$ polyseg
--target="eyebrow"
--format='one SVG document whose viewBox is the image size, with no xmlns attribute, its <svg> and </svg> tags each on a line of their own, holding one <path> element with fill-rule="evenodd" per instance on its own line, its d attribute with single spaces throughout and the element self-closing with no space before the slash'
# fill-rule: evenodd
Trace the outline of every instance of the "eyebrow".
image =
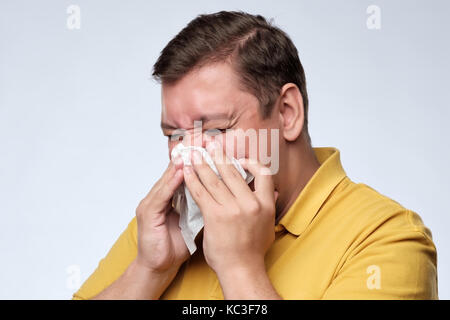
<svg viewBox="0 0 450 320">
<path fill-rule="evenodd" d="M 228 114 L 224 113 L 218 113 L 216 114 L 206 115 L 194 120 L 195 121 L 201 121 L 203 126 L 203 123 L 206 123 L 213 120 L 217 120 L 230 119 L 234 118 L 235 115 L 233 113 L 230 117 Z M 172 130 L 179 129 L 167 123 L 163 122 L 161 122 L 161 128 L 164 129 Z"/>
</svg>

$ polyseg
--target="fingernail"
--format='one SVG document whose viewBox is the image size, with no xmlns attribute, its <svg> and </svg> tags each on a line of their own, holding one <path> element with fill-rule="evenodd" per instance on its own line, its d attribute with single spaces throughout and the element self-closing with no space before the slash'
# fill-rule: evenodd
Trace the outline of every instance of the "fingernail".
<svg viewBox="0 0 450 320">
<path fill-rule="evenodd" d="M 184 166 L 183 170 L 186 175 L 190 175 L 192 172 L 192 167 L 190 166 Z"/>
<path fill-rule="evenodd" d="M 174 158 L 173 161 L 175 165 L 181 165 L 183 162 L 180 156 L 178 156 Z"/>
<path fill-rule="evenodd" d="M 176 179 L 181 175 L 182 177 L 182 171 L 180 167 L 179 169 L 177 169 L 174 175 L 174 179 Z"/>
</svg>

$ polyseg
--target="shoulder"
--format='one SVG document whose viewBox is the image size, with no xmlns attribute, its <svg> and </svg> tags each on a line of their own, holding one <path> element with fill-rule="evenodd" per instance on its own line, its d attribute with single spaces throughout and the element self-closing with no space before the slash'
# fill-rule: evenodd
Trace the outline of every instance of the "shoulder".
<svg viewBox="0 0 450 320">
<path fill-rule="evenodd" d="M 398 202 L 379 192 L 373 188 L 363 183 L 355 183 L 346 177 L 338 187 L 332 202 L 336 205 L 341 205 L 347 209 L 337 212 L 341 217 L 343 222 L 351 225 L 354 231 L 368 236 L 375 233 L 383 233 L 406 234 L 411 233 L 416 234 L 432 243 L 432 234 L 429 228 L 426 227 L 418 213 L 410 209 L 406 208 Z"/>
<path fill-rule="evenodd" d="M 349 288 L 360 288 L 360 296 L 387 298 L 418 298 L 425 299 L 437 297 L 437 252 L 432 239 L 431 231 L 426 227 L 418 214 L 372 188 L 362 183 L 355 183 L 347 178 L 338 187 L 330 201 L 329 211 L 326 215 L 335 221 L 335 235 L 343 240 L 343 253 L 335 275 L 335 284 L 349 283 L 344 279 L 356 279 Z M 364 282 L 372 271 L 376 269 L 381 276 L 381 290 L 373 290 Z M 337 291 L 342 295 L 348 286 L 344 285 Z"/>
</svg>

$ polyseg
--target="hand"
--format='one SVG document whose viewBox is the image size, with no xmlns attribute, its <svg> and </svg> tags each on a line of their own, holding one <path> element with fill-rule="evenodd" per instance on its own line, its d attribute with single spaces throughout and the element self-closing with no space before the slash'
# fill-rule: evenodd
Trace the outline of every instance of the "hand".
<svg viewBox="0 0 450 320">
<path fill-rule="evenodd" d="M 192 156 L 193 167 L 189 166 L 184 167 L 184 181 L 202 213 L 204 221 L 203 244 L 203 249 L 206 261 L 209 265 L 218 275 L 242 268 L 249 270 L 253 268 L 260 270 L 264 263 L 264 255 L 274 240 L 275 236 L 274 226 L 275 222 L 275 205 L 276 197 L 272 177 L 269 169 L 254 161 L 244 160 L 240 164 L 254 175 L 255 192 L 253 192 L 229 160 L 227 161 L 222 147 L 213 141 L 206 146 L 222 178 L 221 181 L 202 158 L 200 153 L 193 151 Z"/>
<path fill-rule="evenodd" d="M 173 209 L 171 203 L 174 192 L 183 180 L 182 162 L 181 159 L 177 159 L 176 163 L 171 162 L 161 178 L 156 183 L 148 194 L 140 203 L 136 211 L 138 230 L 138 251 L 136 263 L 149 269 L 154 273 L 161 273 L 168 272 L 175 273 L 183 262 L 189 257 L 189 253 L 181 234 L 178 224 L 179 216 Z"/>
</svg>

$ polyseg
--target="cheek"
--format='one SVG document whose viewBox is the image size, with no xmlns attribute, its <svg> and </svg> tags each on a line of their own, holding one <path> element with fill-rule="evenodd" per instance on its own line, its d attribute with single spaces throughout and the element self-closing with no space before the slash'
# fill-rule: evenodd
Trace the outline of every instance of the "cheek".
<svg viewBox="0 0 450 320">
<path fill-rule="evenodd" d="M 227 155 L 238 159 L 241 158 L 247 158 L 258 159 L 258 138 L 257 134 L 246 134 L 241 131 L 233 131 L 221 136 L 223 145 Z"/>
<path fill-rule="evenodd" d="M 227 156 L 236 158 L 240 157 L 244 157 L 242 156 L 238 156 L 241 151 L 240 149 L 238 153 L 238 149 L 236 145 L 236 136 L 234 133 L 228 132 L 228 133 L 215 138 L 220 140 L 224 147 L 224 151 L 226 152 Z"/>
<path fill-rule="evenodd" d="M 173 149 L 175 145 L 173 144 L 169 141 L 168 144 L 168 155 L 169 159 L 171 159 L 171 155 L 172 149 Z"/>
<path fill-rule="evenodd" d="M 168 139 L 168 148 L 169 154 L 168 152 L 169 158 L 170 160 L 171 158 L 171 154 L 172 150 L 175 146 L 181 142 L 181 138 L 180 141 L 175 141 L 177 140 L 172 141 L 169 137 Z"/>
<path fill-rule="evenodd" d="M 279 135 L 277 130 L 275 128 L 275 134 L 271 128 L 263 130 L 257 130 L 249 129 L 245 131 L 239 130 L 229 132 L 221 137 L 222 141 L 221 141 L 228 156 L 236 157 L 237 159 L 242 158 L 254 159 L 258 161 L 265 161 L 271 157 L 273 152 L 278 152 L 279 144 Z"/>
</svg>

